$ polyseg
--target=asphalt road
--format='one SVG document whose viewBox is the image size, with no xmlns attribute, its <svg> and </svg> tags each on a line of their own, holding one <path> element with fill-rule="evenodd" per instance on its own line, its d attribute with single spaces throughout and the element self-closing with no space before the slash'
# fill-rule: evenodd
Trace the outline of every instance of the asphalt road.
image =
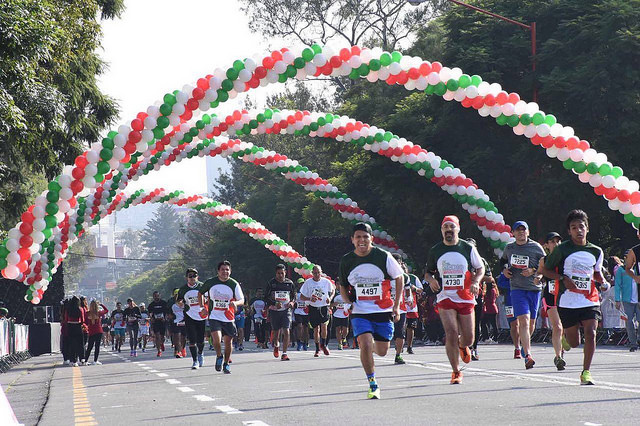
<svg viewBox="0 0 640 426">
<path fill-rule="evenodd" d="M 565 354 L 568 365 L 565 371 L 558 373 L 552 363 L 553 353 L 551 346 L 535 345 L 533 353 L 537 363 L 533 369 L 525 371 L 523 361 L 513 359 L 513 346 L 501 345 L 479 346 L 480 360 L 467 365 L 462 385 L 449 385 L 450 369 L 442 346 L 416 347 L 414 355 L 404 355 L 407 365 L 394 365 L 392 352 L 385 358 L 376 358 L 378 381 L 382 391 L 382 400 L 366 400 L 367 382 L 356 350 L 332 351 L 330 356 L 313 357 L 313 352 L 289 352 L 292 361 L 283 362 L 250 344 L 244 352 L 234 352 L 231 375 L 214 371 L 214 353 L 206 349 L 205 367 L 199 370 L 190 370 L 191 359 L 157 358 L 152 350 L 131 359 L 124 350 L 119 354 L 104 350 L 101 356 L 102 366 L 67 367 L 57 363 L 53 368 L 49 394 L 39 425 L 94 424 L 179 424 L 272 425 L 342 423 L 357 425 L 417 424 L 562 424 L 566 425 L 637 424 L 640 395 L 640 353 L 630 353 L 624 348 L 598 347 L 591 370 L 596 386 L 579 386 L 582 352 L 580 347 Z"/>
</svg>

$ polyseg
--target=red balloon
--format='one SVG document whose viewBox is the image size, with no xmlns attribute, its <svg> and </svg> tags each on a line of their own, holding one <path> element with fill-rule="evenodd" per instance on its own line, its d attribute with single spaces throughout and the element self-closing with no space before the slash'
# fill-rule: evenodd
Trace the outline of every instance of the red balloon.
<svg viewBox="0 0 640 426">
<path fill-rule="evenodd" d="M 34 217 L 32 213 L 32 208 L 31 210 L 25 211 L 21 216 L 21 220 L 24 222 L 32 223 L 35 218 Z"/>
<path fill-rule="evenodd" d="M 437 61 L 436 61 L 431 64 L 432 72 L 436 72 L 436 73 L 440 71 L 443 67 L 441 63 Z"/>
<path fill-rule="evenodd" d="M 425 62 L 420 65 L 419 69 L 422 76 L 427 76 L 431 71 L 432 70 L 431 65 L 429 62 Z"/>
<path fill-rule="evenodd" d="M 349 49 L 345 48 L 344 48 L 340 50 L 339 55 L 341 60 L 345 61 L 345 62 L 349 60 L 351 56 L 351 52 Z"/>
<path fill-rule="evenodd" d="M 21 273 L 26 272 L 24 271 L 28 268 L 28 264 L 27 262 L 23 260 L 16 265 L 19 270 Z"/>
<path fill-rule="evenodd" d="M 74 194 L 77 194 L 83 190 L 84 186 L 84 185 L 79 179 L 77 180 L 73 180 L 70 185 L 70 189 L 72 190 Z"/>
<path fill-rule="evenodd" d="M 605 192 L 607 188 L 602 185 L 600 185 L 594 188 L 594 192 L 597 196 L 598 195 L 602 196 Z"/>
<path fill-rule="evenodd" d="M 31 254 L 28 248 L 24 247 L 21 247 L 21 248 L 17 250 L 18 255 L 19 255 L 21 260 L 24 261 L 30 259 L 31 255 Z"/>
<path fill-rule="evenodd" d="M 607 200 L 612 200 L 617 197 L 618 191 L 615 187 L 613 187 L 605 190 L 604 195 Z"/>
<path fill-rule="evenodd" d="M 27 222 L 22 222 L 19 228 L 20 232 L 25 235 L 28 235 L 32 233 L 33 229 L 31 223 Z"/>
<path fill-rule="evenodd" d="M 79 167 L 75 167 L 72 171 L 72 175 L 75 179 L 80 180 L 83 178 L 84 178 L 85 174 L 84 168 Z"/>
<path fill-rule="evenodd" d="M 137 118 L 131 121 L 131 128 L 136 131 L 141 131 L 145 128 L 144 127 L 143 121 Z"/>
<path fill-rule="evenodd" d="M 640 192 L 636 191 L 630 195 L 630 202 L 633 204 L 640 204 Z"/>
<path fill-rule="evenodd" d="M 341 66 L 342 64 L 342 62 L 339 56 L 332 56 L 329 61 L 328 61 L 333 68 L 337 68 Z"/>
<path fill-rule="evenodd" d="M 620 190 L 618 194 L 618 199 L 623 202 L 629 201 L 631 196 L 631 194 L 626 190 Z"/>
<path fill-rule="evenodd" d="M 76 166 L 82 168 L 86 167 L 87 164 L 88 166 L 88 162 L 86 158 L 86 157 L 81 155 L 81 156 L 76 157 L 75 162 L 74 162 Z"/>
<path fill-rule="evenodd" d="M 33 245 L 33 238 L 29 235 L 23 235 L 20 239 L 19 241 L 21 246 L 27 248 Z"/>
<path fill-rule="evenodd" d="M 263 66 L 267 69 L 272 69 L 273 67 L 275 62 L 273 58 L 271 57 L 265 57 L 262 62 Z"/>
</svg>

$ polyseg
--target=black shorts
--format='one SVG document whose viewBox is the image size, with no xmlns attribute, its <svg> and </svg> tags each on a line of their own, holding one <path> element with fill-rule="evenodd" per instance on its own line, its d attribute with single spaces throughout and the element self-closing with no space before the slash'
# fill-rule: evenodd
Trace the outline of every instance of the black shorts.
<svg viewBox="0 0 640 426">
<path fill-rule="evenodd" d="M 295 314 L 294 312 L 294 325 L 301 324 L 308 326 L 309 322 L 309 315 Z"/>
<path fill-rule="evenodd" d="M 600 321 L 603 318 L 599 306 L 589 306 L 591 307 L 575 308 L 566 308 L 558 307 L 558 312 L 563 328 L 569 328 L 581 324 L 581 321 L 592 320 Z"/>
<path fill-rule="evenodd" d="M 209 319 L 209 325 L 211 332 L 221 331 L 223 336 L 235 337 L 237 334 L 237 330 L 234 322 L 224 322 L 219 320 L 213 319 Z"/>
<path fill-rule="evenodd" d="M 271 326 L 273 331 L 284 329 L 289 329 L 291 326 L 291 310 L 288 309 L 283 311 L 277 311 L 273 310 L 269 311 L 269 317 Z"/>
<path fill-rule="evenodd" d="M 309 306 L 309 321 L 312 327 L 314 328 L 322 324 L 328 323 L 329 319 L 328 308 L 327 306 L 317 307 Z"/>
<path fill-rule="evenodd" d="M 138 333 L 139 329 L 139 325 L 136 321 L 136 323 L 128 323 L 126 327 L 127 332 L 134 331 L 132 332 Z"/>
<path fill-rule="evenodd" d="M 184 336 L 186 336 L 186 327 L 184 324 L 180 325 L 173 323 L 171 325 L 171 332 L 175 334 L 181 334 Z"/>
<path fill-rule="evenodd" d="M 205 326 L 206 320 L 194 320 L 189 316 L 185 314 L 185 319 L 186 333 L 189 344 L 193 345 L 202 344 L 204 341 L 204 336 Z"/>
<path fill-rule="evenodd" d="M 154 334 L 159 333 L 163 335 L 165 334 L 166 326 L 165 321 L 159 320 L 155 320 L 152 324 L 152 330 Z"/>
<path fill-rule="evenodd" d="M 548 307 L 554 307 L 556 306 L 555 295 L 549 292 L 549 283 L 547 283 L 544 287 L 542 292 L 543 296 L 545 302 Z"/>
<path fill-rule="evenodd" d="M 406 318 L 406 327 L 409 328 L 413 329 L 415 330 L 417 328 L 418 318 Z"/>
<path fill-rule="evenodd" d="M 349 325 L 349 321 L 348 317 L 346 318 L 342 318 L 334 316 L 333 317 L 333 323 L 335 326 L 336 327 L 348 327 Z"/>
<path fill-rule="evenodd" d="M 398 322 L 394 322 L 394 327 L 393 338 L 396 339 L 405 339 L 406 313 L 402 313 Z"/>
</svg>

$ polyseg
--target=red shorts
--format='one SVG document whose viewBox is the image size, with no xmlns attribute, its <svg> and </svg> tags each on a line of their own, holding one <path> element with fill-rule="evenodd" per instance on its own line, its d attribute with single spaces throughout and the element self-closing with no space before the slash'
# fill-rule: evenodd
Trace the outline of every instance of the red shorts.
<svg viewBox="0 0 640 426">
<path fill-rule="evenodd" d="M 437 303 L 438 309 L 447 309 L 454 310 L 460 315 L 469 315 L 474 312 L 475 305 L 472 303 L 462 303 L 454 302 L 450 299 L 447 298 Z"/>
</svg>

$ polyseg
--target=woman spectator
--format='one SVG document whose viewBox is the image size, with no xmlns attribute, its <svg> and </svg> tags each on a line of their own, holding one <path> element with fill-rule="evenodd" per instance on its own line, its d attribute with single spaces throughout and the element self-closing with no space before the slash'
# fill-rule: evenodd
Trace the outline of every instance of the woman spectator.
<svg viewBox="0 0 640 426">
<path fill-rule="evenodd" d="M 68 306 L 70 300 L 66 299 L 61 302 L 60 314 L 61 324 L 61 338 L 60 343 L 62 355 L 63 355 L 64 365 L 69 365 L 71 361 L 69 354 L 68 327 L 66 320 L 66 313 Z"/>
<path fill-rule="evenodd" d="M 83 335 L 82 326 L 85 322 L 84 312 L 80 307 L 80 300 L 75 296 L 69 301 L 65 314 L 65 321 L 67 325 L 69 352 L 69 357 L 71 365 L 77 367 L 79 362 L 83 362 L 82 357 L 84 356 L 82 344 L 83 344 Z"/>
<path fill-rule="evenodd" d="M 99 304 L 102 310 L 98 311 L 98 305 L 97 301 L 93 300 L 90 305 L 88 314 L 87 315 L 85 321 L 88 331 L 88 341 L 85 358 L 84 358 L 89 365 L 93 364 L 100 365 L 102 363 L 98 361 L 100 345 L 102 338 L 103 331 L 102 324 L 102 320 L 109 310 L 103 304 Z M 93 363 L 88 360 L 93 346 L 95 346 L 94 360 Z"/>
<path fill-rule="evenodd" d="M 83 310 L 84 317 L 86 318 L 89 311 L 89 306 L 87 300 L 85 296 L 80 296 L 79 301 L 80 299 L 80 309 Z M 88 340 L 88 332 L 87 327 L 84 323 L 83 326 L 83 354 L 85 353 Z"/>
<path fill-rule="evenodd" d="M 494 279 L 489 283 L 487 283 L 483 309 L 482 326 L 482 338 L 488 343 L 497 343 L 499 333 L 497 320 L 498 308 L 496 301 L 498 296 L 498 288 Z M 491 337 L 489 334 L 489 325 L 492 329 Z"/>
</svg>

